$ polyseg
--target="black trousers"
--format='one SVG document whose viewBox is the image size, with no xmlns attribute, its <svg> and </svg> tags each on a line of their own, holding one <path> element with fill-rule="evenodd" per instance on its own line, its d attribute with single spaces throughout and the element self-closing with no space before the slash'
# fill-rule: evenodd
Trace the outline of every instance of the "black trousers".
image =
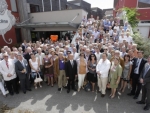
<svg viewBox="0 0 150 113">
<path fill-rule="evenodd" d="M 145 85 L 143 86 L 142 87 L 142 97 L 141 101 L 144 102 L 146 102 L 146 105 L 150 107 L 150 89 L 148 89 Z M 147 99 L 146 100 L 146 98 L 147 98 Z"/>
<path fill-rule="evenodd" d="M 135 95 L 137 98 L 139 96 L 142 86 L 142 85 L 139 80 L 140 75 L 138 74 L 134 74 L 132 80 L 132 89 L 131 93 Z"/>
<path fill-rule="evenodd" d="M 27 91 L 25 90 L 28 89 L 32 89 L 30 87 L 30 83 L 28 77 L 28 76 L 27 74 L 25 79 L 20 79 L 20 85 L 23 92 Z"/>
<path fill-rule="evenodd" d="M 17 94 L 18 90 L 17 84 L 16 79 L 16 77 L 15 79 L 13 79 L 9 81 L 5 81 L 6 85 L 7 88 L 10 94 L 14 93 L 14 90 Z"/>
<path fill-rule="evenodd" d="M 75 89 L 75 80 L 74 79 L 70 79 L 68 80 L 67 89 L 70 90 L 70 86 L 73 88 L 71 89 Z"/>
</svg>

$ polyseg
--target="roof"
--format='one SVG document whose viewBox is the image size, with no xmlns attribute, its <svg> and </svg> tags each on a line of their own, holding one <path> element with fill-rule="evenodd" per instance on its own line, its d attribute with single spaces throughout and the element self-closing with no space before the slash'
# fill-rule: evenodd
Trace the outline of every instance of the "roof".
<svg viewBox="0 0 150 113">
<path fill-rule="evenodd" d="M 34 28 L 59 28 L 62 27 L 60 28 L 65 27 L 77 29 L 78 28 L 80 24 L 77 24 L 69 22 L 53 22 L 45 23 L 41 22 L 43 23 L 30 23 L 20 24 L 16 24 L 15 27 L 20 28 L 29 28 L 27 29 Z"/>
</svg>

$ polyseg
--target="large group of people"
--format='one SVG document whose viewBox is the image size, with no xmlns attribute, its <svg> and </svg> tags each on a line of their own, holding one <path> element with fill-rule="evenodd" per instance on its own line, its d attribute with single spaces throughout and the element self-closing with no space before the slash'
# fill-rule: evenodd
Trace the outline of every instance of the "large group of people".
<svg viewBox="0 0 150 113">
<path fill-rule="evenodd" d="M 72 40 L 67 39 L 54 42 L 48 39 L 41 41 L 36 41 L 35 43 L 29 42 L 24 41 L 19 48 L 5 46 L 1 49 L 0 60 L 0 89 L 5 97 L 9 91 L 10 95 L 18 94 L 20 88 L 25 95 L 27 91 L 31 91 L 31 87 L 33 84 L 35 89 L 42 88 L 42 81 L 47 83 L 47 86 L 53 87 L 56 83 L 58 86 L 58 91 L 62 91 L 62 88 L 66 88 L 68 94 L 72 90 L 80 92 L 81 89 L 89 88 L 91 92 L 95 92 L 98 87 L 98 92 L 101 93 L 101 97 L 105 97 L 107 88 L 111 88 L 110 98 L 113 99 L 116 94 L 116 90 L 117 90 L 123 93 L 125 92 L 127 85 L 130 85 L 131 92 L 127 94 L 135 99 L 139 98 L 138 97 L 142 88 L 142 97 L 141 101 L 138 101 L 137 104 L 146 104 L 143 110 L 149 110 L 150 106 L 150 55 L 147 60 L 143 56 L 143 51 L 137 50 L 137 46 L 134 42 L 130 34 L 130 30 L 126 21 L 123 27 L 120 25 L 120 21 L 119 17 L 107 19 L 107 16 L 100 20 L 98 16 L 95 20 L 92 14 L 88 21 L 86 17 L 84 17 L 81 23 L 80 27 Z"/>
</svg>

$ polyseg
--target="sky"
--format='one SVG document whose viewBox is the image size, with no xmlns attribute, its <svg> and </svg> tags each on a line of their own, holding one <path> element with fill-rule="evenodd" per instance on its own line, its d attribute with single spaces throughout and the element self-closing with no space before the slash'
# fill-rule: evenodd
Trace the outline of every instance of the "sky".
<svg viewBox="0 0 150 113">
<path fill-rule="evenodd" d="M 89 3 L 91 3 L 92 7 L 98 7 L 102 9 L 113 8 L 113 6 L 114 0 L 83 0 Z M 69 0 L 67 1 L 71 1 L 73 0 Z"/>
</svg>

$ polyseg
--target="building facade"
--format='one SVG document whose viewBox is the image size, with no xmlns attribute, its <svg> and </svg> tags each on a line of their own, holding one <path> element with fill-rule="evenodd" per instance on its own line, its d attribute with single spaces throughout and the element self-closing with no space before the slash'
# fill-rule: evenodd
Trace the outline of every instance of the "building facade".
<svg viewBox="0 0 150 113">
<path fill-rule="evenodd" d="M 19 23 L 20 21 L 17 5 L 16 0 L 1 0 L 0 2 L 0 6 L 1 8 L 5 8 L 7 9 L 2 9 L 0 10 L 5 12 L 4 13 L 4 14 L 1 12 L 0 13 L 0 47 L 7 45 L 14 46 L 16 43 L 21 41 L 21 29 L 19 28 L 15 28 L 12 24 L 11 26 L 11 21 L 15 21 L 14 22 L 16 21 L 16 23 Z M 11 17 L 8 15 L 7 15 L 10 10 L 11 14 L 10 12 L 11 16 Z M 6 28 L 10 27 L 9 28 L 9 29 Z"/>
<path fill-rule="evenodd" d="M 139 13 L 140 13 L 140 16 L 138 18 L 142 21 L 149 21 L 150 19 L 150 0 L 114 0 L 114 9 L 117 10 L 120 8 L 126 7 L 133 8 L 137 8 Z M 114 16 L 116 16 L 117 11 L 116 13 L 114 10 Z"/>
<path fill-rule="evenodd" d="M 36 36 L 41 38 L 42 36 L 47 37 L 50 33 L 48 33 L 49 31 L 53 31 L 53 34 L 55 34 L 55 29 L 57 32 L 56 34 L 60 34 L 58 30 L 62 30 L 66 31 L 70 29 L 71 30 L 76 30 L 79 24 L 85 15 L 88 18 L 93 14 L 96 19 L 96 16 L 99 16 L 101 20 L 103 15 L 102 10 L 98 8 L 91 9 L 91 4 L 82 0 L 76 0 L 68 2 L 66 1 L 68 0 L 1 0 L 0 4 L 1 6 L 5 3 L 2 2 L 4 2 L 8 5 L 7 9 L 11 11 L 11 13 L 15 19 L 14 18 L 15 25 L 12 25 L 12 27 L 6 30 L 8 31 L 0 35 L 0 46 L 8 45 L 10 46 L 14 46 L 17 44 L 21 43 L 23 40 L 30 41 L 32 40 L 32 36 Z M 2 21 L 3 17 L 4 16 L 0 15 L 0 31 L 3 25 L 4 26 L 5 26 L 3 20 Z M 38 20 L 37 18 L 43 19 L 48 18 L 50 20 L 45 22 L 41 20 L 40 21 L 36 21 Z M 48 34 L 48 35 L 45 35 L 46 30 Z"/>
<path fill-rule="evenodd" d="M 94 17 L 96 19 L 97 17 L 98 15 L 100 19 L 102 19 L 104 15 L 103 10 L 97 7 L 93 7 L 92 9 L 91 7 L 91 13 Z"/>
</svg>

